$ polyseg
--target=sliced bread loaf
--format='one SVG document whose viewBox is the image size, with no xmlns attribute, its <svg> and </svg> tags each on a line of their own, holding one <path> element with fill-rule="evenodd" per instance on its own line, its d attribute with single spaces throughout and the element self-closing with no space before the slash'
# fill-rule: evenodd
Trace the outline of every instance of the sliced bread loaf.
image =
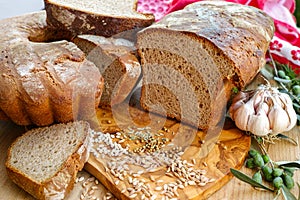
<svg viewBox="0 0 300 200">
<path fill-rule="evenodd" d="M 10 147 L 8 151 L 8 157 L 6 163 L 6 167 L 8 174 L 12 181 L 36 198 L 39 199 L 51 199 L 56 200 L 63 199 L 73 187 L 76 177 L 78 171 L 82 169 L 89 156 L 90 144 L 90 128 L 88 123 L 83 121 L 78 121 L 65 124 L 58 124 L 47 127 L 33 129 L 16 139 Z"/>
<path fill-rule="evenodd" d="M 104 79 L 104 89 L 101 98 L 100 102 L 100 106 L 112 106 L 119 103 L 123 102 L 126 98 L 132 91 L 138 81 L 139 81 L 141 73 L 141 67 L 139 62 L 135 54 L 135 47 L 134 43 L 128 40 L 120 38 L 106 38 L 101 36 L 87 35 L 81 35 L 76 37 L 73 41 L 82 51 L 86 53 L 87 59 L 93 62 L 99 69 Z"/>
<path fill-rule="evenodd" d="M 103 79 L 97 67 L 91 62 L 87 60 L 84 53 L 74 44 L 65 40 L 53 42 L 44 42 L 59 36 L 55 36 L 57 32 L 48 28 L 46 24 L 46 12 L 42 11 L 2 20 L 0 22 L 0 27 L 5 27 L 0 32 L 0 110 L 10 119 L 18 125 L 26 125 L 35 124 L 41 126 L 49 125 L 55 122 L 67 122 L 78 119 L 80 114 L 82 120 L 94 110 L 98 106 L 103 88 Z"/>
<path fill-rule="evenodd" d="M 141 96 L 141 104 L 143 108 L 160 113 L 166 112 L 167 116 L 184 121 L 203 129 L 208 129 L 210 125 L 216 124 L 223 116 L 227 101 L 232 87 L 242 88 L 252 80 L 265 63 L 265 55 L 274 31 L 273 21 L 268 15 L 255 8 L 237 4 L 220 1 L 203 1 L 191 4 L 184 9 L 165 16 L 162 20 L 139 32 L 137 39 L 137 46 L 141 61 L 143 76 L 143 84 Z"/>
<path fill-rule="evenodd" d="M 136 11 L 137 4 L 136 0 L 100 0 L 96 1 L 84 0 L 77 1 L 67 0 L 45 0 L 45 6 L 47 13 L 47 22 L 49 25 L 58 29 L 68 30 L 72 35 L 85 34 L 99 35 L 107 37 L 114 35 L 118 33 L 133 29 L 146 27 L 150 25 L 154 22 L 154 16 L 151 14 L 143 14 Z"/>
</svg>

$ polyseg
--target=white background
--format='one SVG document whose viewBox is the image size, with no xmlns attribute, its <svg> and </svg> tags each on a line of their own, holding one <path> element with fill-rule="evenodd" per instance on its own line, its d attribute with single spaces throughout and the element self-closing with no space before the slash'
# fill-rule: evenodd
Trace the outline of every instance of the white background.
<svg viewBox="0 0 300 200">
<path fill-rule="evenodd" d="M 2 19 L 19 15 L 32 12 L 41 10 L 44 8 L 44 4 L 43 0 L 0 0 L 0 19 Z"/>
</svg>

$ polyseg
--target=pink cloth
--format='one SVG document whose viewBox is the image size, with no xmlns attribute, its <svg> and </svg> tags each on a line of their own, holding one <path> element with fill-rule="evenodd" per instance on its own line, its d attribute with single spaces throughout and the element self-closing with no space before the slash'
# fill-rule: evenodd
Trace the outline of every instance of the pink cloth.
<svg viewBox="0 0 300 200">
<path fill-rule="evenodd" d="M 225 0 L 227 1 L 256 7 L 262 10 L 272 17 L 274 21 L 275 27 L 275 34 L 270 44 L 270 51 L 274 59 L 280 63 L 287 64 L 292 67 L 297 74 L 300 74 L 300 29 L 296 26 L 296 22 L 295 18 L 292 13 L 294 12 L 295 8 L 295 0 Z M 157 21 L 161 19 L 165 15 L 171 12 L 182 9 L 187 5 L 202 0 L 138 0 L 138 11 L 146 13 L 149 12 L 154 14 Z"/>
</svg>

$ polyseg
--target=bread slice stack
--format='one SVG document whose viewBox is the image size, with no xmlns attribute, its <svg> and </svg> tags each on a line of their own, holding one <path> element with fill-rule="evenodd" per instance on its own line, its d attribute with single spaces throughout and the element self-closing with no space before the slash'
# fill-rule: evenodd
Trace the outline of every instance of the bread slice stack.
<svg viewBox="0 0 300 200">
<path fill-rule="evenodd" d="M 8 151 L 8 157 L 6 163 L 6 168 L 9 176 L 13 182 L 14 182 L 37 199 L 51 199 L 55 200 L 62 199 L 67 195 L 74 185 L 76 177 L 78 171 L 82 169 L 89 156 L 91 138 L 90 133 L 90 128 L 89 123 L 82 121 L 78 121 L 65 124 L 58 124 L 47 127 L 33 129 L 16 139 L 10 147 Z"/>
<path fill-rule="evenodd" d="M 102 36 L 88 35 L 80 35 L 72 41 L 87 55 L 87 59 L 93 62 L 97 66 L 105 81 L 104 85 L 104 89 L 101 98 L 100 102 L 100 106 L 104 106 L 109 107 L 113 106 L 122 102 L 128 97 L 140 79 L 141 71 L 141 67 L 139 61 L 136 56 L 136 49 L 133 41 L 122 38 L 106 38 Z"/>
<path fill-rule="evenodd" d="M 207 130 L 210 126 L 215 126 L 220 120 L 225 118 L 226 106 L 232 87 L 243 88 L 253 79 L 265 63 L 265 55 L 274 32 L 273 20 L 266 14 L 256 8 L 222 1 L 202 1 L 188 5 L 182 10 L 171 13 L 158 22 L 140 31 L 137 38 L 137 48 L 141 59 L 143 82 L 141 97 L 141 104 L 144 109 L 159 113 L 164 113 L 168 116 L 188 123 L 201 129 Z"/>
</svg>

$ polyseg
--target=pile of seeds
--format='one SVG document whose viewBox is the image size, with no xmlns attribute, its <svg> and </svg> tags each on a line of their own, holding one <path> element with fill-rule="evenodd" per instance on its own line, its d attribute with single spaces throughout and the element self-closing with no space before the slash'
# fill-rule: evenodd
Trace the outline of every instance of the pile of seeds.
<svg viewBox="0 0 300 200">
<path fill-rule="evenodd" d="M 165 127 L 162 128 L 164 129 L 153 132 L 150 127 L 128 127 L 128 128 L 120 132 L 119 136 L 117 132 L 117 134 L 122 142 L 128 139 L 132 141 L 134 140 L 136 144 L 140 144 L 142 146 L 137 147 L 132 150 L 135 153 L 141 153 L 154 152 L 164 147 L 169 141 L 169 139 L 165 137 L 165 133 L 170 131 Z"/>
<path fill-rule="evenodd" d="M 187 160 L 183 160 L 179 159 L 175 160 L 172 164 L 167 167 L 167 170 L 166 175 L 173 176 L 175 176 L 184 187 L 190 185 L 194 185 L 203 186 L 210 182 L 216 181 L 214 179 L 210 179 L 205 176 L 206 174 L 206 170 L 196 169 L 194 168 L 194 164 L 190 163 L 187 162 Z"/>
<path fill-rule="evenodd" d="M 142 130 L 129 128 L 129 134 L 124 134 L 124 130 L 118 134 L 108 134 L 92 131 L 93 139 L 93 147 L 91 151 L 96 158 L 101 159 L 107 173 L 111 174 L 115 185 L 119 185 L 120 189 L 122 193 L 128 193 L 128 197 L 134 199 L 136 198 L 144 200 L 156 199 L 158 195 L 163 197 L 164 200 L 171 199 L 176 200 L 179 196 L 178 189 L 183 189 L 187 186 L 203 186 L 210 182 L 214 181 L 206 177 L 204 170 L 196 170 L 194 167 L 195 162 L 189 163 L 185 160 L 181 160 L 184 150 L 180 147 L 176 146 L 171 142 L 152 152 L 151 151 L 147 151 L 136 153 L 129 151 L 129 146 L 123 147 L 121 141 L 130 138 L 130 140 L 138 139 L 142 142 L 149 141 L 154 137 L 149 128 L 145 128 Z M 166 166 L 165 174 L 177 180 L 161 185 L 157 185 L 151 188 L 150 184 L 141 177 L 144 173 L 151 173 L 163 168 Z M 153 178 L 148 181 L 158 184 Z M 121 181 L 127 184 L 120 185 Z M 145 133 L 143 136 L 143 130 Z"/>
</svg>

